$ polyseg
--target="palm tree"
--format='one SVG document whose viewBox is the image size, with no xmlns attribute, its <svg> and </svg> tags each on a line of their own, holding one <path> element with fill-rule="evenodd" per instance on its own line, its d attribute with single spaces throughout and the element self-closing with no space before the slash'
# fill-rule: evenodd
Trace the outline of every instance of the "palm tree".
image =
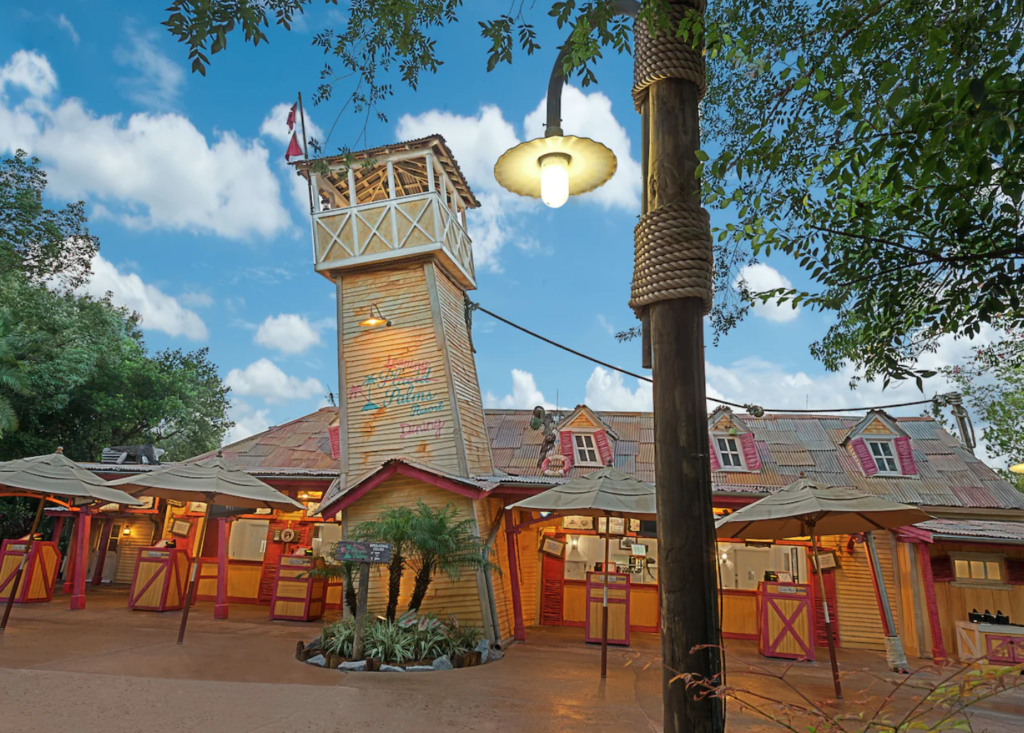
<svg viewBox="0 0 1024 733">
<path fill-rule="evenodd" d="M 23 393 L 26 387 L 26 383 L 23 367 L 16 357 L 15 340 L 15 330 L 8 315 L 4 312 L 0 312 L 0 437 L 17 429 L 18 421 L 12 405 L 8 397 L 2 393 L 5 391 Z"/>
<path fill-rule="evenodd" d="M 389 576 L 388 589 L 388 600 L 385 616 L 390 622 L 395 620 L 402 580 L 412 540 L 415 516 L 411 508 L 404 506 L 396 506 L 383 509 L 374 520 L 361 523 L 355 529 L 354 535 L 356 540 L 384 542 L 391 544 L 393 549 L 392 560 L 388 567 Z"/>
<path fill-rule="evenodd" d="M 475 524 L 471 518 L 458 519 L 459 511 L 450 503 L 443 508 L 433 509 L 420 500 L 417 505 L 413 527 L 412 544 L 413 564 L 416 569 L 415 582 L 408 609 L 418 611 L 425 597 L 435 573 L 439 572 L 456 582 L 464 568 L 489 570 L 495 567 L 475 531 Z"/>
</svg>

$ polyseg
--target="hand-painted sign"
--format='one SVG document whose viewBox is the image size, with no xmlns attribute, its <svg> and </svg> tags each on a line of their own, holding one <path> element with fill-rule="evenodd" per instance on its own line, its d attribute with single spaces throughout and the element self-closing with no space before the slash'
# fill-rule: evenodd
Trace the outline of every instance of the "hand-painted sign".
<svg viewBox="0 0 1024 733">
<path fill-rule="evenodd" d="M 374 563 L 385 564 L 391 563 L 393 552 L 392 544 L 376 542 L 366 542 L 340 541 L 335 546 L 335 559 L 341 562 Z"/>
</svg>

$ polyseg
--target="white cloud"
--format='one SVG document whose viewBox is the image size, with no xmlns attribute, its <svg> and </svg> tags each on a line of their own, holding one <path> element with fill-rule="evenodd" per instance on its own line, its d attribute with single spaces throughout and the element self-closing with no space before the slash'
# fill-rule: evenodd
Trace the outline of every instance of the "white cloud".
<svg viewBox="0 0 1024 733">
<path fill-rule="evenodd" d="M 218 132 L 211 142 L 186 118 L 178 114 L 138 113 L 124 120 L 120 115 L 99 116 L 74 97 L 56 103 L 45 99 L 57 88 L 57 78 L 45 56 L 19 50 L 0 71 L 0 154 L 22 148 L 43 159 L 48 175 L 48 193 L 63 199 L 88 199 L 96 212 L 106 212 L 125 226 L 135 229 L 159 229 L 213 234 L 232 239 L 275 236 L 291 226 L 291 220 L 280 199 L 280 184 L 268 165 L 268 152 L 259 141 L 247 141 L 230 132 Z M 30 97 L 15 106 L 2 92 L 10 84 L 27 90 Z"/>
<path fill-rule="evenodd" d="M 70 20 L 61 12 L 54 20 L 58 27 L 67 32 L 72 41 L 75 46 L 79 45 L 80 39 L 79 35 Z"/>
<path fill-rule="evenodd" d="M 534 376 L 529 372 L 513 368 L 511 372 L 513 384 L 512 393 L 499 398 L 489 391 L 484 396 L 485 407 L 492 409 L 529 409 L 539 405 L 547 409 L 552 409 L 556 406 L 547 401 L 541 391 L 537 388 Z"/>
<path fill-rule="evenodd" d="M 158 37 L 155 32 L 140 33 L 130 21 L 125 28 L 125 36 L 129 45 L 116 48 L 114 52 L 114 58 L 117 63 L 134 70 L 137 75 L 122 80 L 126 95 L 135 102 L 147 108 L 164 111 L 172 110 L 176 107 L 185 79 L 184 70 L 157 48 Z"/>
<path fill-rule="evenodd" d="M 573 86 L 565 86 L 562 95 L 562 127 L 565 135 L 590 138 L 607 146 L 615 154 L 617 161 L 616 173 L 607 183 L 592 192 L 582 195 L 579 200 L 600 204 L 605 209 L 619 209 L 634 213 L 639 210 L 642 179 L 640 164 L 631 157 L 630 140 L 625 128 L 617 121 L 612 112 L 611 100 L 601 92 L 585 93 Z M 546 98 L 525 118 L 524 125 L 527 140 L 543 136 L 546 125 Z"/>
<path fill-rule="evenodd" d="M 157 330 L 174 337 L 181 336 L 200 341 L 208 339 L 207 327 L 197 313 L 184 307 L 174 298 L 152 285 L 146 284 L 137 274 L 119 271 L 117 267 L 98 254 L 92 260 L 92 275 L 89 282 L 78 290 L 101 299 L 109 291 L 113 303 L 139 313 L 144 328 Z"/>
<path fill-rule="evenodd" d="M 215 302 L 214 298 L 206 292 L 185 292 L 178 296 L 178 300 L 186 306 L 199 308 L 212 306 Z"/>
<path fill-rule="evenodd" d="M 231 369 L 224 382 L 238 395 L 263 397 L 268 403 L 279 403 L 297 399 L 308 399 L 324 393 L 325 389 L 319 381 L 311 377 L 304 380 L 286 374 L 275 364 L 266 358 L 262 358 L 243 369 Z"/>
<path fill-rule="evenodd" d="M 586 384 L 585 393 L 585 404 L 595 410 L 624 411 L 651 411 L 653 407 L 653 384 L 636 380 L 636 388 L 632 389 L 626 385 L 622 373 L 607 370 L 599 366 L 594 369 Z"/>
<path fill-rule="evenodd" d="M 320 335 L 318 329 L 304 316 L 293 314 L 282 314 L 275 316 L 268 316 L 258 328 L 254 336 L 254 342 L 287 354 L 296 354 L 304 352 L 314 345 L 321 343 Z"/>
<path fill-rule="evenodd" d="M 597 314 L 596 318 L 598 322 L 602 329 L 606 331 L 609 335 L 614 336 L 615 332 L 614 326 L 609 322 L 603 314 Z"/>
<path fill-rule="evenodd" d="M 768 265 L 761 263 L 757 263 L 743 267 L 733 285 L 740 291 L 744 284 L 751 294 L 781 288 L 792 288 L 791 282 L 779 272 Z M 792 321 L 799 316 L 799 308 L 794 309 L 791 300 L 780 304 L 777 298 L 773 298 L 764 303 L 759 299 L 755 299 L 752 308 L 754 315 L 774 322 L 783 323 Z"/>
<path fill-rule="evenodd" d="M 34 98 L 41 98 L 49 96 L 57 89 L 57 77 L 45 56 L 30 51 L 20 50 L 12 55 L 10 59 L 0 70 L 0 101 L 8 85 L 21 88 Z"/>
<path fill-rule="evenodd" d="M 228 412 L 229 418 L 236 423 L 227 433 L 224 440 L 225 445 L 234 443 L 266 430 L 270 427 L 269 416 L 269 409 L 255 409 L 243 400 L 233 399 Z"/>
</svg>

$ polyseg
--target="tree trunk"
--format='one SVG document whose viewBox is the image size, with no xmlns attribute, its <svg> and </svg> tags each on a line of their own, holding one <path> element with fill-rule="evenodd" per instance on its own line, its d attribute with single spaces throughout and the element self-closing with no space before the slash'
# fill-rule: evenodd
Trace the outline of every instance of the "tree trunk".
<svg viewBox="0 0 1024 733">
<path fill-rule="evenodd" d="M 433 570 L 431 566 L 427 564 L 423 564 L 417 572 L 413 591 L 408 608 L 410 611 L 418 611 L 425 597 L 432 579 Z"/>
<path fill-rule="evenodd" d="M 396 549 L 389 567 L 388 601 L 385 615 L 387 620 L 392 622 L 395 621 L 401 587 L 401 582 L 405 564 L 404 556 Z"/>
</svg>

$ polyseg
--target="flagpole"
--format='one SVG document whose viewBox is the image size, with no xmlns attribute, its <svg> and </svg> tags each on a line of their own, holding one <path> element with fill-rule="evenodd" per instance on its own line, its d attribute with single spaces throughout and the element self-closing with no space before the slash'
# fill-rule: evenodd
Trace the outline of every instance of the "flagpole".
<svg viewBox="0 0 1024 733">
<path fill-rule="evenodd" d="M 303 153 L 305 160 L 309 160 L 308 156 L 307 139 L 305 127 L 304 114 L 301 92 L 298 92 L 298 102 L 302 135 Z M 310 214 L 314 214 L 314 195 L 312 185 L 312 172 L 307 170 L 307 184 L 309 195 Z"/>
</svg>

